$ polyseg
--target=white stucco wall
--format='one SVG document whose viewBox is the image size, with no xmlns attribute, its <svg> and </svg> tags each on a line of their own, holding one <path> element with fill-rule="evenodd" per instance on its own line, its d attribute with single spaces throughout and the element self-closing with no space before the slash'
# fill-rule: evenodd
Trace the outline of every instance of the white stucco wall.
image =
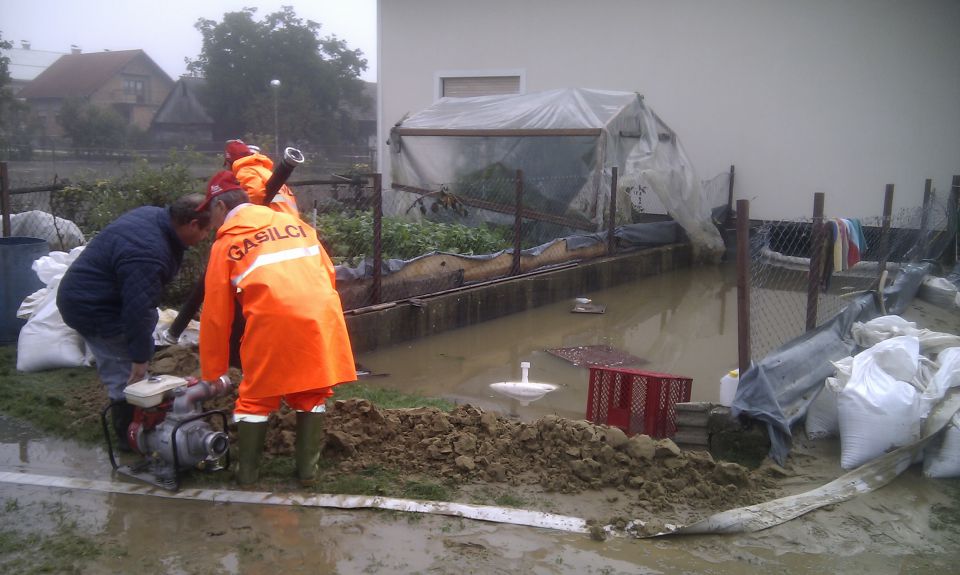
<svg viewBox="0 0 960 575">
<path fill-rule="evenodd" d="M 825 192 L 828 217 L 861 217 L 881 214 L 885 183 L 896 184 L 895 208 L 920 205 L 925 178 L 931 178 L 937 192 L 948 192 L 952 174 L 960 173 L 960 2 L 954 0 L 629 0 L 379 0 L 379 169 L 389 178 L 388 129 L 407 112 L 414 112 L 434 102 L 437 70 L 523 70 L 527 93 L 567 86 L 642 92 L 648 105 L 676 132 L 703 180 L 736 165 L 736 198 L 750 199 L 753 218 L 791 219 L 811 214 L 814 192 Z"/>
</svg>

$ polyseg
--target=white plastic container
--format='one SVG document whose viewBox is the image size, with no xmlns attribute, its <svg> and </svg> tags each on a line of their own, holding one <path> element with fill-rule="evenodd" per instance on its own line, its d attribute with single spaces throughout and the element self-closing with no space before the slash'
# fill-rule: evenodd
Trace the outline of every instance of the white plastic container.
<svg viewBox="0 0 960 575">
<path fill-rule="evenodd" d="M 723 406 L 730 407 L 734 399 L 738 385 L 739 379 L 739 369 L 730 371 L 722 377 L 720 381 L 719 400 L 719 404 Z"/>
</svg>

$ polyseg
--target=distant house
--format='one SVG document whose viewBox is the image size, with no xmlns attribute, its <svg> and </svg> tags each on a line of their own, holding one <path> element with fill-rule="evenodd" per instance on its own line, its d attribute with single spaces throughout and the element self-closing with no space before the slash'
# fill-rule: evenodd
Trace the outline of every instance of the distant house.
<svg viewBox="0 0 960 575">
<path fill-rule="evenodd" d="M 47 136 L 54 137 L 63 136 L 63 131 L 57 121 L 58 112 L 65 101 L 74 98 L 82 99 L 91 104 L 111 106 L 132 125 L 147 130 L 156 112 L 173 87 L 174 81 L 142 50 L 125 50 L 121 51 L 107 51 L 87 54 L 76 52 L 62 56 L 21 89 L 18 96 L 27 100 L 40 120 Z"/>
<path fill-rule="evenodd" d="M 203 149 L 214 143 L 213 134 L 214 122 L 198 98 L 198 91 L 207 81 L 202 78 L 183 76 L 178 80 L 157 111 L 150 126 L 150 133 L 157 144 L 178 146 L 189 145 L 199 149 Z"/>
<path fill-rule="evenodd" d="M 57 60 L 67 53 L 32 49 L 30 41 L 21 41 L 21 46 L 3 50 L 3 55 L 9 58 L 8 70 L 11 78 L 10 87 L 16 97 L 20 90 L 39 75 Z"/>
</svg>

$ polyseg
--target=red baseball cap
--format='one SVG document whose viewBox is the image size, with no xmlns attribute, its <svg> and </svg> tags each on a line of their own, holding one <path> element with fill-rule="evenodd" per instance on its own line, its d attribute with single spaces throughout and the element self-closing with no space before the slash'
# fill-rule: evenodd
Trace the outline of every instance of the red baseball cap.
<svg viewBox="0 0 960 575">
<path fill-rule="evenodd" d="M 234 161 L 240 158 L 248 156 L 254 153 L 246 143 L 239 139 L 227 140 L 224 153 L 224 165 L 230 167 Z"/>
<path fill-rule="evenodd" d="M 208 209 L 213 198 L 232 190 L 241 190 L 243 189 L 230 170 L 224 170 L 217 173 L 212 177 L 207 186 L 206 199 L 195 209 L 199 212 L 204 211 Z"/>
</svg>

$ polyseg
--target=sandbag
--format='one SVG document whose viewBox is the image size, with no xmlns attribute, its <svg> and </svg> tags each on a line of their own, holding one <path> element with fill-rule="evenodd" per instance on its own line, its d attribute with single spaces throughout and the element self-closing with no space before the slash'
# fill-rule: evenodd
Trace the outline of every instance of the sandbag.
<svg viewBox="0 0 960 575">
<path fill-rule="evenodd" d="M 80 228 L 73 222 L 39 210 L 33 210 L 10 215 L 11 236 L 21 236 L 34 237 L 46 240 L 50 249 L 54 251 L 66 251 L 85 244 L 84 236 Z"/>
<path fill-rule="evenodd" d="M 919 340 L 913 336 L 898 336 L 881 342 L 855 356 L 850 380 L 839 394 L 838 401 L 839 424 L 841 440 L 841 468 L 853 469 L 891 450 L 915 442 L 921 435 L 921 409 L 920 392 L 910 382 L 915 376 L 919 366 Z"/>
<path fill-rule="evenodd" d="M 960 336 L 953 334 L 932 331 L 926 328 L 918 329 L 915 324 L 895 315 L 888 315 L 875 318 L 867 322 L 855 322 L 851 329 L 852 336 L 856 344 L 863 348 L 869 348 L 884 340 L 894 337 L 908 335 L 918 337 L 920 344 L 920 353 L 932 359 L 941 351 L 947 348 L 960 346 Z"/>
<path fill-rule="evenodd" d="M 960 412 L 953 416 L 950 423 L 943 432 L 939 441 L 935 440 L 924 450 L 923 475 L 929 478 L 949 478 L 960 477 Z"/>
<path fill-rule="evenodd" d="M 957 287 L 947 279 L 942 277 L 927 277 L 922 282 L 917 293 L 917 297 L 939 307 L 950 309 L 954 307 L 958 291 Z"/>
<path fill-rule="evenodd" d="M 73 248 L 69 254 L 62 252 L 54 252 L 35 261 L 32 268 L 47 285 L 38 292 L 29 296 L 18 311 L 18 315 L 25 313 L 24 305 L 28 305 L 30 310 L 26 323 L 19 333 L 17 351 L 17 370 L 31 372 L 66 367 L 89 366 L 90 362 L 84 341 L 78 333 L 64 323 L 56 304 L 56 299 L 60 281 L 69 265 L 79 255 L 83 247 Z"/>
<path fill-rule="evenodd" d="M 851 376 L 853 357 L 849 356 L 832 363 L 836 369 L 835 376 L 826 378 L 824 384 L 808 408 L 805 423 L 806 434 L 809 439 L 820 439 L 837 436 L 839 432 L 838 394 L 847 384 Z"/>
</svg>

